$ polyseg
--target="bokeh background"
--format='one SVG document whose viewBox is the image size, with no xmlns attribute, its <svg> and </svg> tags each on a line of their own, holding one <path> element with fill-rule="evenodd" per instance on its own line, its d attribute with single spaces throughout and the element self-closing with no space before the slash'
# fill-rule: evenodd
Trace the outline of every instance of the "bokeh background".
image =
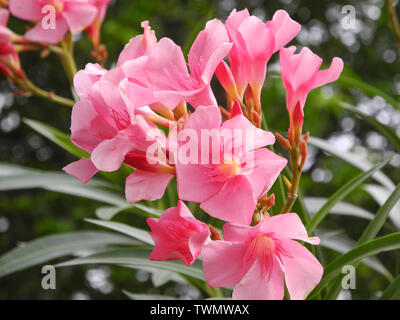
<svg viewBox="0 0 400 320">
<path fill-rule="evenodd" d="M 400 93 L 400 64 L 398 43 L 392 29 L 384 0 L 345 1 L 285 0 L 270 1 L 258 0 L 239 1 L 233 0 L 210 1 L 198 0 L 187 1 L 171 0 L 113 0 L 108 10 L 102 33 L 102 40 L 109 49 L 108 67 L 112 66 L 125 44 L 134 36 L 142 32 L 140 22 L 147 19 L 159 38 L 168 36 L 187 51 L 196 33 L 204 27 L 206 21 L 214 17 L 224 20 L 232 9 L 248 8 L 251 13 L 268 21 L 277 9 L 284 9 L 297 21 L 303 25 L 302 31 L 292 43 L 299 46 L 308 46 L 328 64 L 334 55 L 343 58 L 345 65 L 344 74 L 369 83 L 398 100 Z M 391 127 L 400 135 L 400 112 L 381 97 L 372 94 L 367 95 L 342 79 L 336 83 L 314 91 L 310 96 L 306 106 L 305 128 L 313 136 L 325 139 L 342 151 L 353 151 L 375 163 L 392 154 L 392 160 L 384 171 L 396 184 L 400 179 L 400 156 L 389 141 L 372 126 L 341 106 L 344 101 Z M 110 299 L 125 298 L 122 289 L 134 292 L 162 293 L 183 298 L 198 298 L 202 295 L 194 288 L 183 284 L 167 283 L 158 288 L 154 288 L 150 274 L 143 271 L 107 266 L 85 266 L 59 269 L 57 273 L 57 290 L 46 291 L 41 288 L 41 267 L 37 267 L 0 279 L 0 299 Z M 22 243 L 44 235 L 68 231 L 97 229 L 82 220 L 88 217 L 95 218 L 94 212 L 101 204 L 93 201 L 42 190 L 0 192 L 0 255 Z M 35 133 L 21 121 L 24 117 L 48 123 L 65 132 L 69 132 L 71 110 L 37 98 L 15 97 L 7 81 L 3 77 L 0 81 L 0 161 L 41 169 L 58 171 L 74 159 L 68 153 Z M 302 193 L 308 197 L 328 197 L 359 171 L 341 160 L 310 146 L 310 155 L 301 186 Z M 39 53 L 22 53 L 22 64 L 28 75 L 35 84 L 48 90 L 55 90 L 57 94 L 71 97 L 68 82 L 55 56 L 42 60 Z M 273 75 L 277 68 L 277 54 L 270 63 L 270 73 L 264 89 L 263 104 L 269 128 L 273 131 L 286 132 L 288 124 L 285 106 L 285 94 L 280 78 Z M 385 278 L 360 265 L 357 276 L 365 280 L 357 282 L 357 288 L 341 298 L 364 299 L 388 286 Z M 340 216 L 332 216 L 322 225 L 339 232 L 345 231 L 356 240 L 368 223 L 364 220 Z M 374 212 L 380 207 L 362 187 L 348 197 L 347 201 Z M 90 45 L 85 35 L 78 35 L 75 55 L 80 69 L 90 60 Z M 352 5 L 356 10 L 356 27 L 345 31 L 340 24 L 344 5 Z M 381 255 L 385 266 L 393 273 L 399 272 L 398 254 Z M 144 224 L 143 220 L 129 213 L 122 213 L 117 219 L 133 225 Z M 25 25 L 16 19 L 10 21 L 11 28 L 22 33 Z M 328 261 L 334 253 L 326 249 L 325 254 Z"/>
</svg>

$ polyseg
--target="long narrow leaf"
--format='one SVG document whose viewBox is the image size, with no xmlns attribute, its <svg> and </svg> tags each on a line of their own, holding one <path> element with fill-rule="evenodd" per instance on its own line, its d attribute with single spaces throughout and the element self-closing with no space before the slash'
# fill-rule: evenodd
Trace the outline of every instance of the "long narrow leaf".
<svg viewBox="0 0 400 320">
<path fill-rule="evenodd" d="M 59 257 L 66 256 L 81 250 L 93 249 L 113 245 L 122 245 L 137 244 L 133 239 L 113 233 L 105 232 L 82 231 L 52 235 L 43 237 L 29 242 L 20 247 L 14 249 L 0 257 L 0 277 L 37 265 L 44 263 Z"/>
<path fill-rule="evenodd" d="M 379 254 L 379 253 L 394 250 L 398 250 L 400 247 L 400 233 L 398 232 L 372 240 L 362 245 L 358 246 L 347 253 L 339 257 L 332 262 L 325 268 L 323 277 L 320 283 L 314 290 L 310 298 L 312 299 L 326 287 L 330 281 L 340 274 L 342 267 L 346 265 L 350 265 L 364 259 L 365 258 Z"/>
<path fill-rule="evenodd" d="M 377 165 L 368 171 L 360 174 L 348 182 L 332 195 L 322 208 L 311 218 L 310 222 L 307 226 L 307 231 L 311 234 L 319 224 L 326 216 L 334 206 L 345 198 L 349 194 L 366 180 L 383 167 L 389 162 L 385 161 Z"/>
<path fill-rule="evenodd" d="M 166 270 L 182 274 L 200 280 L 205 281 L 203 275 L 200 261 L 198 261 L 191 266 L 190 267 L 185 265 L 179 261 L 152 261 L 148 259 L 151 250 L 147 249 L 136 249 L 116 250 L 105 252 L 82 258 L 75 259 L 56 265 L 56 267 L 62 267 L 89 264 L 109 264 L 124 265 L 140 267 L 150 267 L 155 269 Z"/>
</svg>

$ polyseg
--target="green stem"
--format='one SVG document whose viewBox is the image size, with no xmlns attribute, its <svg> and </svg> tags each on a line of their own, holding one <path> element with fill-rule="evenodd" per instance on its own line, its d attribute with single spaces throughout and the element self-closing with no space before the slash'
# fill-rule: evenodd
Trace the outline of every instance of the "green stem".
<svg viewBox="0 0 400 320">
<path fill-rule="evenodd" d="M 28 80 L 23 84 L 27 87 L 28 91 L 37 96 L 43 98 L 47 99 L 56 103 L 62 105 L 70 107 L 73 107 L 75 103 L 74 101 L 57 95 L 51 92 L 49 92 L 37 87 L 31 82 Z"/>
</svg>

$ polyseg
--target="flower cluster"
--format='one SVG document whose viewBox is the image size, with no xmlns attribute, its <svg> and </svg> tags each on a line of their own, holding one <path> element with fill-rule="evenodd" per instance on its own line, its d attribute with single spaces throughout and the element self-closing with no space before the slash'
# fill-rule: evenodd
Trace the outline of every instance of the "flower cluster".
<svg viewBox="0 0 400 320">
<path fill-rule="evenodd" d="M 130 203 L 162 198 L 171 180 L 176 177 L 179 200 L 177 207 L 166 210 L 159 219 L 147 219 L 155 245 L 150 260 L 181 260 L 191 266 L 201 253 L 206 280 L 211 287 L 235 286 L 233 299 L 283 299 L 285 280 L 291 299 L 304 299 L 321 279 L 323 268 L 311 253 L 295 240 L 318 244 L 319 238 L 310 238 L 297 214 L 289 213 L 295 198 L 302 167 L 307 155 L 307 133 L 302 139 L 303 110 L 307 95 L 312 89 L 337 79 L 343 68 L 342 60 L 335 57 L 329 69 L 318 71 L 323 60 L 304 47 L 297 55 L 295 47 L 284 48 L 299 33 L 300 25 L 291 19 L 285 11 L 280 10 L 266 23 L 244 11 L 234 10 L 224 23 L 216 19 L 209 21 L 196 38 L 190 50 L 187 63 L 180 47 L 168 38 L 158 39 L 146 20 L 142 25 L 144 32 L 131 40 L 121 53 L 116 66 L 109 71 L 97 64 L 89 64 L 75 76 L 74 85 L 80 100 L 73 108 L 71 130 L 73 143 L 90 153 L 90 158 L 85 158 L 68 165 L 64 170 L 86 183 L 99 171 L 112 172 L 125 165 L 133 171 L 126 180 L 125 196 Z M 272 55 L 279 50 L 282 78 L 287 94 L 287 107 L 290 117 L 289 138 L 277 135 L 280 142 L 290 153 L 293 181 L 287 182 L 290 193 L 282 214 L 271 217 L 268 211 L 275 201 L 269 191 L 288 161 L 267 148 L 275 143 L 275 135 L 260 128 L 262 116 L 261 93 L 266 76 L 267 64 Z M 87 1 L 80 11 L 86 19 L 75 16 L 74 1 L 56 1 L 59 5 L 58 18 L 72 31 L 80 30 L 94 21 L 88 18 L 96 16 L 93 6 L 106 6 L 109 1 Z M 194 217 L 183 201 L 199 203 L 201 209 L 213 217 L 226 222 L 223 228 L 223 240 L 215 227 L 208 226 Z M 214 73 L 226 92 L 227 102 L 226 108 L 219 105 L 210 85 Z M 25 8 L 15 6 L 26 2 L 14 0 L 13 10 L 25 19 Z M 32 29 L 28 36 L 37 41 L 41 34 Z M 94 25 L 103 19 L 104 11 L 99 10 Z M 38 0 L 29 2 L 33 11 Z M 96 32 L 90 29 L 89 34 L 96 36 Z M 56 39 L 62 36 L 59 30 Z"/>
<path fill-rule="evenodd" d="M 76 34 L 82 31 L 86 32 L 93 46 L 92 56 L 99 62 L 103 63 L 107 57 L 107 50 L 100 42 L 100 31 L 110 0 L 10 0 L 0 2 L 0 49 L 0 72 L 24 94 L 29 95 L 33 94 L 51 99 L 62 104 L 71 104 L 65 99 L 59 99 L 52 93 L 48 93 L 34 86 L 27 78 L 21 66 L 18 54 L 20 52 L 38 50 L 42 50 L 42 57 L 46 57 L 49 52 L 55 52 L 60 58 L 66 67 L 72 68 L 70 75 L 71 80 L 75 71 L 75 66 L 68 66 L 66 60 L 71 59 L 72 43 L 71 34 Z M 7 27 L 10 13 L 15 17 L 34 24 L 27 26 L 27 32 L 23 35 L 16 34 Z"/>
</svg>

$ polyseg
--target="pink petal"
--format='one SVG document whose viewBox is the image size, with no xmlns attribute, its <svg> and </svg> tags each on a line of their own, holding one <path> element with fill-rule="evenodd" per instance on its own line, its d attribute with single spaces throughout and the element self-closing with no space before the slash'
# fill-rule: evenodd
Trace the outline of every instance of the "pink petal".
<svg viewBox="0 0 400 320">
<path fill-rule="evenodd" d="M 63 171 L 75 177 L 85 184 L 98 172 L 97 168 L 95 167 L 90 159 L 83 158 L 79 160 L 70 164 L 63 168 Z"/>
<path fill-rule="evenodd" d="M 157 37 L 156 39 L 155 32 L 149 27 L 148 20 L 141 23 L 144 31 L 143 35 L 136 36 L 136 37 L 130 40 L 121 53 L 118 60 L 117 66 L 121 66 L 127 61 L 136 59 L 142 56 L 148 56 L 151 52 L 154 46 L 157 42 Z"/>
<path fill-rule="evenodd" d="M 295 241 L 291 240 L 282 240 L 282 245 L 289 255 L 280 255 L 285 276 L 286 283 L 290 296 L 292 300 L 304 300 L 320 281 L 323 274 L 323 267 L 315 257 L 304 247 Z"/>
<path fill-rule="evenodd" d="M 68 30 L 68 26 L 65 19 L 62 17 L 58 17 L 56 20 L 56 28 L 47 30 L 43 29 L 41 22 L 37 23 L 34 27 L 25 33 L 25 37 L 29 40 L 35 42 L 40 42 L 52 44 L 56 44 L 62 40 Z"/>
<path fill-rule="evenodd" d="M 149 57 L 147 67 L 147 74 L 153 85 L 155 90 L 167 90 L 176 91 L 180 88 L 184 89 L 185 76 L 188 80 L 190 78 L 188 73 L 186 63 L 181 48 L 174 43 L 170 38 L 163 38 L 154 47 L 152 52 Z"/>
<path fill-rule="evenodd" d="M 39 1 L 35 0 L 10 0 L 9 3 L 9 8 L 12 14 L 13 15 L 21 19 L 30 21 L 34 21 L 38 20 L 42 18 L 42 6 Z"/>
<path fill-rule="evenodd" d="M 232 299 L 235 300 L 282 300 L 284 295 L 284 283 L 282 271 L 276 258 L 273 259 L 275 260 L 272 264 L 272 268 L 269 275 L 263 275 L 260 264 L 257 260 L 245 276 L 234 289 Z"/>
<path fill-rule="evenodd" d="M 292 84 L 294 89 L 296 90 L 302 86 L 307 86 L 305 87 L 311 89 L 310 81 L 316 73 L 320 67 L 323 61 L 320 57 L 315 54 L 308 48 L 304 47 L 300 52 L 297 57 L 300 60 L 295 64 L 294 73 L 292 76 Z"/>
<path fill-rule="evenodd" d="M 209 236 L 209 230 L 206 224 L 194 218 L 190 211 L 182 201 L 178 201 L 178 206 L 166 210 L 159 219 L 149 218 L 147 222 L 152 231 L 150 234 L 155 243 L 155 246 L 149 258 L 151 260 L 159 261 L 166 260 L 176 260 L 181 259 L 187 265 L 192 265 L 199 255 L 204 246 L 208 242 Z"/>
<path fill-rule="evenodd" d="M 296 213 L 287 213 L 285 214 L 280 214 L 264 220 L 261 225 L 261 231 L 267 233 L 274 233 L 274 236 L 280 239 L 290 239 L 299 240 L 313 244 L 319 244 L 319 238 L 315 237 L 309 237 L 305 228 L 301 220 Z"/>
<path fill-rule="evenodd" d="M 264 64 L 266 61 L 272 54 L 272 51 L 274 47 L 274 40 L 273 35 L 263 22 L 258 18 L 254 16 L 250 16 L 250 17 L 243 21 L 238 29 L 238 31 L 243 39 L 246 45 L 246 50 L 248 55 L 250 59 L 255 60 L 259 59 L 264 60 Z"/>
<path fill-rule="evenodd" d="M 0 8 L 0 26 L 2 26 L 6 27 L 8 23 L 9 17 L 10 14 L 8 10 L 3 8 Z"/>
<path fill-rule="evenodd" d="M 266 25 L 272 32 L 274 36 L 275 40 L 275 47 L 273 51 L 275 52 L 279 50 L 289 43 L 299 32 L 301 28 L 301 25 L 295 21 L 291 19 L 289 15 L 286 11 L 282 10 L 275 11 L 275 13 L 271 21 L 267 21 Z"/>
<path fill-rule="evenodd" d="M 126 180 L 126 185 L 125 190 L 126 198 L 129 203 L 133 203 L 145 200 L 153 201 L 162 198 L 169 183 L 173 179 L 174 175 L 170 174 L 156 173 L 147 172 L 139 170 L 137 170 L 129 176 Z"/>
<path fill-rule="evenodd" d="M 313 80 L 312 87 L 313 88 L 319 87 L 328 83 L 336 81 L 339 77 L 342 71 L 344 66 L 343 61 L 342 59 L 336 57 L 334 58 L 333 58 L 332 62 L 329 68 L 318 72 Z"/>
<path fill-rule="evenodd" d="M 126 154 L 133 150 L 136 144 L 132 143 L 131 137 L 123 132 L 121 132 L 111 139 L 105 140 L 98 145 L 93 151 L 91 155 L 91 159 L 97 168 L 102 171 L 110 172 L 118 170 L 124 160 Z"/>
<path fill-rule="evenodd" d="M 250 239 L 253 232 L 254 228 L 250 226 L 234 224 L 230 223 L 226 223 L 223 227 L 223 232 L 224 240 L 234 242 L 246 242 Z"/>
<path fill-rule="evenodd" d="M 109 126 L 107 122 L 98 114 L 92 104 L 89 100 L 82 100 L 76 104 L 72 110 L 71 123 L 71 138 L 75 145 L 91 153 L 95 147 L 104 140 L 113 138 L 118 133 L 115 129 Z"/>
<path fill-rule="evenodd" d="M 220 241 L 213 241 L 204 247 L 202 252 L 203 270 L 206 281 L 211 287 L 232 286 L 239 282 L 248 271 L 250 266 L 244 262 L 245 253 L 248 247 L 247 243 L 234 243 L 218 240 Z"/>
<path fill-rule="evenodd" d="M 74 77 L 74 87 L 76 92 L 81 99 L 85 99 L 89 97 L 90 90 L 96 81 L 100 80 L 101 76 L 105 74 L 107 71 L 100 66 L 101 65 L 89 63 L 86 66 L 84 70 L 80 70 Z"/>
<path fill-rule="evenodd" d="M 254 154 L 254 163 L 254 168 L 251 168 L 249 172 L 247 172 L 250 181 L 253 187 L 255 195 L 258 199 L 265 195 L 271 188 L 281 172 L 287 164 L 287 160 L 264 148 L 255 151 Z"/>
<path fill-rule="evenodd" d="M 97 8 L 93 5 L 88 3 L 80 2 L 64 1 L 64 9 L 62 13 L 63 16 L 67 22 L 69 28 L 72 33 L 78 33 L 82 31 L 86 28 L 92 23 L 95 18 L 97 14 Z"/>
<path fill-rule="evenodd" d="M 200 207 L 210 215 L 219 219 L 234 223 L 249 225 L 251 222 L 256 205 L 256 201 L 252 186 L 247 177 L 239 175 L 228 180 L 218 194 L 202 203 Z"/>
<path fill-rule="evenodd" d="M 261 148 L 267 145 L 271 145 L 275 143 L 275 139 L 274 135 L 270 132 L 265 131 L 261 129 L 256 128 L 247 118 L 242 115 L 238 115 L 233 118 L 229 120 L 225 121 L 221 127 L 221 132 L 227 130 L 230 134 L 233 140 L 228 140 L 224 141 L 224 146 L 226 151 L 228 152 L 232 150 L 233 146 L 236 148 L 241 148 L 241 146 L 244 146 L 243 152 L 246 152 Z M 244 142 L 241 144 L 240 142 Z"/>
<path fill-rule="evenodd" d="M 216 68 L 228 53 L 232 46 L 229 42 L 229 38 L 227 32 L 223 23 L 217 19 L 213 19 L 206 24 L 206 28 L 199 33 L 192 46 L 188 56 L 190 70 L 192 77 L 194 76 L 199 80 L 201 79 L 205 84 L 209 84 Z"/>
<path fill-rule="evenodd" d="M 214 195 L 218 193 L 223 187 L 223 183 L 219 182 L 215 182 L 211 181 L 208 168 L 204 166 L 195 164 L 182 164 L 178 161 L 176 165 L 177 177 L 177 183 L 179 198 L 183 200 L 195 202 L 201 202 L 205 201 L 209 199 Z"/>
</svg>

